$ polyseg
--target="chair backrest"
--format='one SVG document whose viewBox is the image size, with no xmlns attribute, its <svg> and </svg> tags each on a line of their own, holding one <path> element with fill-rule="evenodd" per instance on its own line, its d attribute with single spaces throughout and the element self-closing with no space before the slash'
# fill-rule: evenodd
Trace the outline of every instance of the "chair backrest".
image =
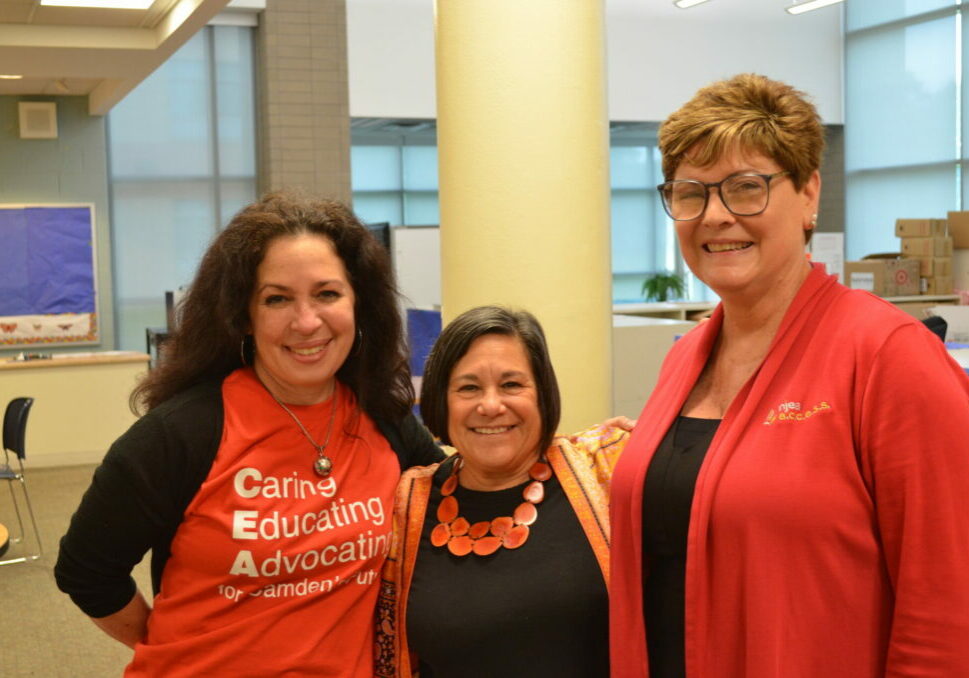
<svg viewBox="0 0 969 678">
<path fill-rule="evenodd" d="M 21 461 L 25 458 L 25 435 L 28 413 L 35 399 L 27 397 L 19 397 L 13 399 L 8 403 L 3 420 L 3 447 L 17 455 Z"/>
<path fill-rule="evenodd" d="M 944 318 L 937 316 L 931 316 L 922 320 L 922 323 L 931 331 L 942 340 L 945 341 L 945 337 L 947 332 L 947 322 Z"/>
</svg>

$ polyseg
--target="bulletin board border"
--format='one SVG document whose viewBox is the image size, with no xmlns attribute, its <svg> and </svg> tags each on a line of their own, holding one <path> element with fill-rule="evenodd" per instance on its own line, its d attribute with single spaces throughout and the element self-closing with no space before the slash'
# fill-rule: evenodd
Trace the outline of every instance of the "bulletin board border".
<svg viewBox="0 0 969 678">
<path fill-rule="evenodd" d="M 88 208 L 90 216 L 90 226 L 92 281 L 95 307 L 94 312 L 12 316 L 0 316 L 0 349 L 35 348 L 39 346 L 54 347 L 61 345 L 81 346 L 101 344 L 100 301 L 100 292 L 98 284 L 97 226 L 95 204 L 87 202 L 66 202 L 62 203 L 0 203 L 0 210 L 38 208 Z"/>
</svg>

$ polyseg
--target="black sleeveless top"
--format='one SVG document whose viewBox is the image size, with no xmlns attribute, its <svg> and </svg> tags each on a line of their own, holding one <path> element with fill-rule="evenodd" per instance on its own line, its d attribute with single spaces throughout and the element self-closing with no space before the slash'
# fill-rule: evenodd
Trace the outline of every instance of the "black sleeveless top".
<svg viewBox="0 0 969 678">
<path fill-rule="evenodd" d="M 684 635 L 685 573 L 687 538 L 691 508 L 697 476 L 711 441 L 720 423 L 719 419 L 700 419 L 680 416 L 674 422 L 660 444 L 649 465 L 644 483 L 643 516 L 643 580 L 644 610 L 650 678 L 685 678 Z"/>
</svg>

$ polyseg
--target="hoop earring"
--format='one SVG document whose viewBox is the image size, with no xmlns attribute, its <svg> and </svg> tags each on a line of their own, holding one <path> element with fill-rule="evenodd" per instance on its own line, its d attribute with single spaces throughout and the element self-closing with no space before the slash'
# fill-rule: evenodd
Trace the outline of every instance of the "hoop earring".
<svg viewBox="0 0 969 678">
<path fill-rule="evenodd" d="M 353 348 L 352 347 L 351 355 L 355 357 L 359 355 L 362 346 L 363 340 L 362 330 L 358 327 L 356 330 L 356 336 Z"/>
<path fill-rule="evenodd" d="M 248 339 L 252 340 L 252 335 L 243 335 L 243 336 L 240 342 L 240 358 L 242 366 L 247 366 L 248 364 L 246 356 L 246 340 Z"/>
</svg>

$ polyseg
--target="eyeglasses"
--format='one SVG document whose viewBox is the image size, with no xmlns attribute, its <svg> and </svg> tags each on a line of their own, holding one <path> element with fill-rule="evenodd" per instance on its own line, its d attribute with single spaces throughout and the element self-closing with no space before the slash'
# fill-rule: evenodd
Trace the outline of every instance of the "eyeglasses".
<svg viewBox="0 0 969 678">
<path fill-rule="evenodd" d="M 677 180 L 664 183 L 657 186 L 662 198 L 663 205 L 668 215 L 675 221 L 685 221 L 699 218 L 707 207 L 711 188 L 717 188 L 721 202 L 728 211 L 737 216 L 752 216 L 762 213 L 767 207 L 769 200 L 771 179 L 790 173 L 786 171 L 780 171 L 772 174 L 742 173 L 732 175 L 719 182 L 707 183 L 695 180 Z"/>
</svg>

